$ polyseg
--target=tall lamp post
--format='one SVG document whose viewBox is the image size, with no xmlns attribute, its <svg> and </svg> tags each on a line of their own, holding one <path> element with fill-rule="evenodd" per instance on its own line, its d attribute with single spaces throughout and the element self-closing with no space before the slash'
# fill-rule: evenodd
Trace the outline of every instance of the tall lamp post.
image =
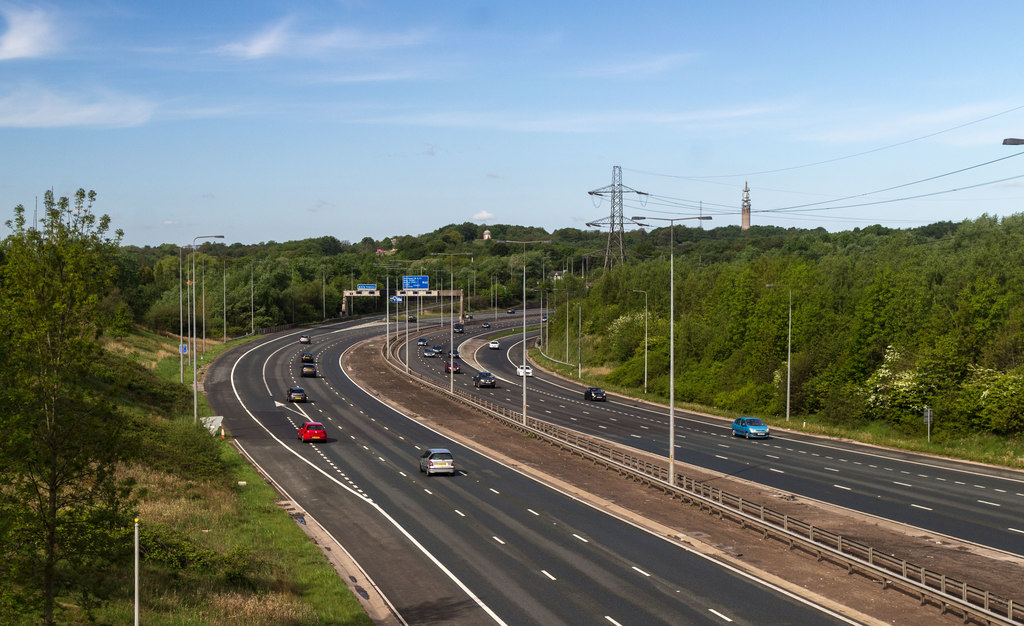
<svg viewBox="0 0 1024 626">
<path fill-rule="evenodd" d="M 450 291 L 452 292 L 450 296 L 450 317 L 449 322 L 450 336 L 448 365 L 450 382 L 450 393 L 454 394 L 454 352 L 455 348 L 454 343 L 454 284 L 453 261 L 453 256 L 472 256 L 472 253 L 431 253 L 431 256 L 448 256 L 450 264 Z M 442 304 L 442 319 L 443 317 L 443 302 Z M 408 352 L 408 345 L 405 350 Z"/>
<path fill-rule="evenodd" d="M 712 216 L 697 216 L 670 218 L 637 216 L 630 218 L 636 222 L 647 220 L 670 221 L 670 340 L 669 409 L 669 484 L 675 486 L 675 452 L 674 377 L 674 225 L 676 221 L 691 220 L 710 220 Z"/>
<path fill-rule="evenodd" d="M 764 285 L 768 288 L 785 287 L 788 291 L 789 295 L 788 314 L 787 354 L 786 400 L 786 421 L 790 422 L 790 389 L 791 367 L 791 348 L 792 326 L 792 288 L 784 284 L 775 284 L 773 283 Z"/>
<path fill-rule="evenodd" d="M 193 239 L 192 246 L 193 255 L 192 262 L 192 320 L 193 318 L 192 331 L 193 335 L 192 340 L 193 383 L 194 425 L 198 425 L 198 402 L 197 379 L 197 355 L 195 354 L 196 338 L 196 325 L 194 321 L 196 317 L 195 279 L 196 271 L 195 265 L 196 243 L 199 239 L 223 239 L 225 235 L 208 235 L 206 236 L 197 236 Z"/>
<path fill-rule="evenodd" d="M 527 361 L 526 316 L 526 308 L 527 304 L 526 295 L 526 245 L 534 243 L 551 243 L 551 240 L 516 241 L 510 240 L 496 240 L 500 243 L 511 243 L 523 245 L 523 272 L 522 287 L 523 309 L 522 344 L 523 359 L 522 362 L 522 404 L 523 426 L 527 425 L 526 367 Z"/>
<path fill-rule="evenodd" d="M 648 386 L 648 306 L 648 294 L 646 290 L 631 289 L 630 292 L 643 293 L 645 297 L 645 320 L 644 363 L 644 393 L 647 394 Z"/>
</svg>

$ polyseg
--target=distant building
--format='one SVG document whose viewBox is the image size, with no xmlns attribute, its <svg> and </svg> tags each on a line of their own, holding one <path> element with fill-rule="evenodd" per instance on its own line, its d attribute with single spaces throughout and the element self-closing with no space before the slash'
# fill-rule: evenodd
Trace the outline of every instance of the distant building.
<svg viewBox="0 0 1024 626">
<path fill-rule="evenodd" d="M 483 239 L 486 240 L 490 240 L 491 238 L 491 234 L 490 230 L 486 229 L 483 232 Z"/>
<path fill-rule="evenodd" d="M 741 214 L 741 230 L 745 231 L 750 229 L 751 215 L 751 206 L 749 192 L 749 186 L 746 181 L 744 186 Z"/>
</svg>

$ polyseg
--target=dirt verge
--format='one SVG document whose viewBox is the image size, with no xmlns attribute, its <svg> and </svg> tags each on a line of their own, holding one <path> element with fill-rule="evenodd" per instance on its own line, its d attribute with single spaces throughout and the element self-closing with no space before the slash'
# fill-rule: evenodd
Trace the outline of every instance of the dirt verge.
<svg viewBox="0 0 1024 626">
<path fill-rule="evenodd" d="M 360 366 L 344 369 L 361 385 L 376 392 L 393 407 L 470 446 L 502 459 L 505 463 L 606 510 L 720 558 L 824 604 L 861 623 L 936 624 L 964 623 L 960 616 L 942 612 L 933 602 L 922 605 L 919 599 L 860 574 L 848 574 L 844 568 L 746 529 L 647 487 L 622 478 L 618 473 L 597 468 L 593 463 L 538 440 L 501 427 L 483 413 L 432 391 L 431 402 L 423 402 L 425 388 L 384 363 L 378 348 L 365 343 L 348 352 L 347 358 Z M 677 462 L 677 471 L 833 532 L 1007 598 L 1019 599 L 1024 560 L 908 527 L 860 515 L 730 477 L 716 474 Z"/>
</svg>

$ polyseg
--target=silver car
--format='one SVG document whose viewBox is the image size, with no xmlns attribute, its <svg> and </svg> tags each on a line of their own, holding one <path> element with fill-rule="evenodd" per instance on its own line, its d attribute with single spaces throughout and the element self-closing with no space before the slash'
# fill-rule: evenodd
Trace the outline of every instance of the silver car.
<svg viewBox="0 0 1024 626">
<path fill-rule="evenodd" d="M 448 449 L 440 448 L 428 448 L 420 455 L 419 462 L 420 471 L 427 474 L 429 476 L 436 473 L 447 473 L 451 475 L 455 475 L 456 471 L 454 460 L 452 454 Z"/>
</svg>

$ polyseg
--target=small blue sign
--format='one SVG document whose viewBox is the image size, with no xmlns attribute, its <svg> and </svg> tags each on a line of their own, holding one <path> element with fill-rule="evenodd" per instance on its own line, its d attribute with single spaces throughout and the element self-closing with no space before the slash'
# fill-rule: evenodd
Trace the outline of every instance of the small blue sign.
<svg viewBox="0 0 1024 626">
<path fill-rule="evenodd" d="M 400 296 L 391 296 L 390 298 L 391 302 L 396 303 L 401 303 L 404 299 Z"/>
<path fill-rule="evenodd" d="M 188 352 L 188 344 L 180 344 L 180 350 L 182 354 L 187 354 Z"/>
<path fill-rule="evenodd" d="M 429 276 L 423 275 L 418 276 L 403 276 L 402 279 L 403 290 L 429 290 Z"/>
<path fill-rule="evenodd" d="M 364 291 L 372 291 L 377 290 L 377 284 L 357 284 L 357 290 Z"/>
</svg>

